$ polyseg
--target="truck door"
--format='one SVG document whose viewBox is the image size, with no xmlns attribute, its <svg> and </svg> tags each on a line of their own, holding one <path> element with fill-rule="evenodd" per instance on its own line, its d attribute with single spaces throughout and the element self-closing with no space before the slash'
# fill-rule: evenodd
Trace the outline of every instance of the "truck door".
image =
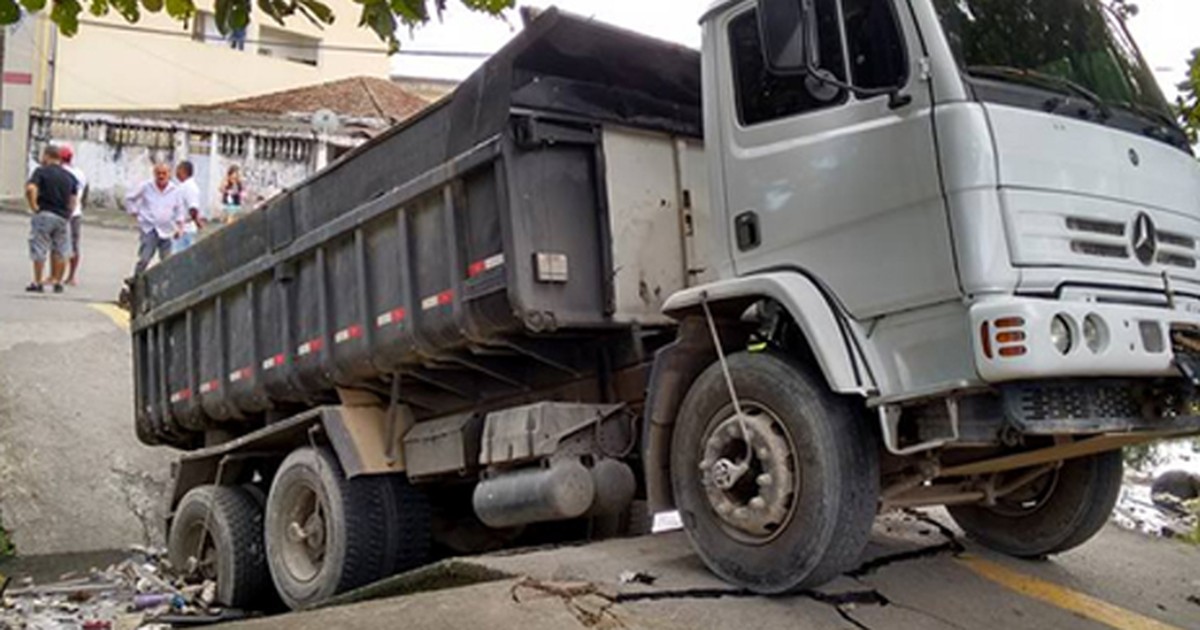
<svg viewBox="0 0 1200 630">
<path fill-rule="evenodd" d="M 829 287 L 855 318 L 865 318 L 953 298 L 959 294 L 951 242 L 940 184 L 932 117 L 930 82 L 925 78 L 921 40 L 905 0 L 816 0 L 821 68 L 862 89 L 901 85 L 900 98 L 858 96 L 807 76 L 775 75 L 764 66 L 754 4 L 749 2 L 716 19 L 716 59 L 725 199 L 729 245 L 738 276 L 772 269 L 799 268 Z"/>
</svg>

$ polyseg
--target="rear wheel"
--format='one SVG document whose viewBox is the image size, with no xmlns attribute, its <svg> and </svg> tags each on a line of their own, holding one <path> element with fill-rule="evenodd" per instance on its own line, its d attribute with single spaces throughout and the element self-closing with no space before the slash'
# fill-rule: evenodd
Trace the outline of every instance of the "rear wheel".
<svg viewBox="0 0 1200 630">
<path fill-rule="evenodd" d="M 1064 461 L 1060 468 L 1043 476 L 1009 496 L 998 498 L 994 506 L 976 505 L 950 506 L 946 509 L 968 536 L 989 548 L 1012 556 L 1032 558 L 1066 551 L 1082 544 L 1093 537 L 1108 520 L 1119 496 L 1123 470 L 1121 451 L 1112 451 Z"/>
<path fill-rule="evenodd" d="M 195 578 L 216 581 L 218 602 L 231 607 L 252 608 L 266 603 L 270 588 L 263 539 L 263 514 L 261 506 L 243 488 L 237 487 L 207 485 L 194 488 L 185 495 L 176 509 L 169 536 L 168 548 L 171 565 Z"/>
<path fill-rule="evenodd" d="M 729 357 L 728 364 L 743 413 L 741 419 L 735 413 L 720 366 L 714 364 L 696 380 L 681 406 L 672 442 L 671 469 L 675 500 L 692 543 L 711 569 L 726 580 L 758 592 L 779 593 L 822 584 L 855 565 L 868 540 L 879 493 L 878 443 L 868 423 L 855 415 L 848 404 L 829 392 L 824 382 L 781 357 L 766 353 L 740 353 Z"/>
<path fill-rule="evenodd" d="M 347 480 L 337 459 L 329 449 L 301 448 L 290 454 L 278 469 L 267 497 L 266 512 L 266 550 L 272 578 L 281 597 L 290 608 L 297 609 L 312 605 L 339 593 L 364 585 L 425 561 L 429 547 L 429 510 L 423 494 L 407 483 L 392 476 L 368 476 Z"/>
</svg>

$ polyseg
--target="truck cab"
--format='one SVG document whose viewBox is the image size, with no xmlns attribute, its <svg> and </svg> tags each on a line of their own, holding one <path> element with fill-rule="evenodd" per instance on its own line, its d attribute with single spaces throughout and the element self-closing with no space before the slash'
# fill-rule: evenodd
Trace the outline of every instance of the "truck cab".
<svg viewBox="0 0 1200 630">
<path fill-rule="evenodd" d="M 677 506 L 696 547 L 716 573 L 761 591 L 784 591 L 835 576 L 864 543 L 877 508 L 946 505 L 969 536 L 1017 556 L 1040 556 L 1070 549 L 1091 537 L 1108 518 L 1121 481 L 1121 445 L 1197 431 L 1196 364 L 1200 311 L 1196 246 L 1200 231 L 1200 166 L 1119 14 L 1099 0 L 1032 2 L 974 0 L 741 0 L 716 3 L 702 18 L 705 134 L 712 194 L 720 213 L 713 260 L 721 278 L 672 295 L 664 309 L 681 322 L 680 343 L 660 355 L 657 383 L 691 382 L 686 396 L 650 389 L 648 479 L 653 504 Z M 800 519 L 796 510 L 827 506 Z"/>
</svg>

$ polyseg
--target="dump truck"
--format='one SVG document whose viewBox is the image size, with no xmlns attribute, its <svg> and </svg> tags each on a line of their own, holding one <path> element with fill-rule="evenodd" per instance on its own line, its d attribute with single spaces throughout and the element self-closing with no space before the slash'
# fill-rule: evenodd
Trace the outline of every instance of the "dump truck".
<svg viewBox="0 0 1200 630">
<path fill-rule="evenodd" d="M 447 98 L 332 163 L 315 176 L 135 280 L 132 325 L 137 434 L 144 443 L 181 448 L 170 501 L 169 551 L 175 566 L 217 581 L 220 602 L 249 607 L 276 592 L 289 607 L 304 607 L 444 554 L 493 549 L 531 536 L 596 536 L 643 530 L 648 515 L 676 511 L 698 555 L 720 578 L 763 594 L 783 593 L 820 584 L 855 566 L 879 511 L 942 505 L 966 533 L 987 547 L 1024 558 L 1060 553 L 1084 543 L 1104 525 L 1120 490 L 1123 446 L 1200 432 L 1200 167 L 1120 16 L 1099 0 L 726 0 L 703 15 L 700 52 L 550 9 L 540 14 Z"/>
</svg>

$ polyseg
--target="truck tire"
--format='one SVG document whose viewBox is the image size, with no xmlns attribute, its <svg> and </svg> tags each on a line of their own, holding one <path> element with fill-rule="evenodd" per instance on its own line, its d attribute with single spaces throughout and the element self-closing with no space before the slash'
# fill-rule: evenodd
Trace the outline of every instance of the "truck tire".
<svg viewBox="0 0 1200 630">
<path fill-rule="evenodd" d="M 1034 482 L 1026 493 L 998 499 L 995 506 L 973 505 L 948 506 L 947 511 L 968 536 L 990 549 L 1021 558 L 1036 558 L 1069 550 L 1091 539 L 1106 523 L 1118 499 L 1123 475 L 1122 453 L 1118 450 L 1064 461 L 1059 469 Z"/>
<path fill-rule="evenodd" d="M 429 510 L 422 493 L 405 482 L 401 484 L 392 476 L 368 476 L 347 480 L 335 455 L 329 449 L 305 447 L 292 452 L 279 467 L 267 496 L 266 515 L 266 551 L 272 579 L 280 596 L 289 608 L 300 609 L 318 603 L 336 594 L 367 584 L 424 561 L 429 548 Z"/>
<path fill-rule="evenodd" d="M 256 608 L 269 599 L 270 588 L 263 537 L 263 512 L 252 496 L 240 487 L 205 485 L 193 489 L 186 494 L 176 508 L 169 535 L 168 553 L 171 564 L 179 570 L 187 571 L 193 557 L 197 559 L 196 569 L 202 578 L 215 580 L 217 587 L 216 602 L 238 608 Z"/>
<path fill-rule="evenodd" d="M 693 546 L 712 571 L 725 580 L 759 593 L 778 594 L 819 585 L 854 567 L 868 541 L 879 496 L 879 443 L 870 424 L 855 414 L 849 404 L 829 391 L 823 380 L 783 358 L 769 353 L 740 353 L 728 357 L 728 365 L 741 405 L 751 448 L 746 462 L 747 447 L 719 364 L 712 365 L 697 378 L 681 405 L 672 440 L 671 471 L 675 502 Z M 736 467 L 749 464 L 749 470 L 737 476 Z"/>
</svg>

